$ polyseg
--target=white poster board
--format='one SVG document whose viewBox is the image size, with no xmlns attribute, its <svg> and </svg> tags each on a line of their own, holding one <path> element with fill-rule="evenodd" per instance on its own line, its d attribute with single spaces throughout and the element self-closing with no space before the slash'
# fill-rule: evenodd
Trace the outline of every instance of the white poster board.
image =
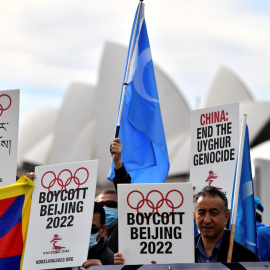
<svg viewBox="0 0 270 270">
<path fill-rule="evenodd" d="M 38 177 L 34 180 L 35 188 L 33 192 L 31 209 L 27 239 L 23 267 L 24 270 L 30 270 L 60 268 L 76 266 L 80 266 L 87 258 L 92 221 L 96 184 L 98 162 L 96 160 L 74 163 L 62 164 L 36 167 L 35 173 Z"/>
<path fill-rule="evenodd" d="M 5 186 L 13 184 L 16 180 L 17 166 L 18 138 L 19 116 L 19 108 L 20 90 L 7 90 L 5 91 L 0 91 L 0 186 Z"/>
<path fill-rule="evenodd" d="M 194 193 L 199 192 L 204 186 L 212 186 L 216 187 L 225 193 L 228 199 L 229 206 L 231 203 L 231 198 L 233 186 L 236 162 L 238 153 L 239 137 L 239 103 L 234 103 L 213 107 L 191 111 L 191 141 L 190 164 L 190 181 L 196 186 Z"/>
<path fill-rule="evenodd" d="M 118 211 L 119 237 L 119 250 L 125 259 L 125 264 L 151 264 L 174 263 L 194 263 L 194 234 L 192 183 L 165 183 L 163 184 L 124 184 L 118 185 Z"/>
</svg>

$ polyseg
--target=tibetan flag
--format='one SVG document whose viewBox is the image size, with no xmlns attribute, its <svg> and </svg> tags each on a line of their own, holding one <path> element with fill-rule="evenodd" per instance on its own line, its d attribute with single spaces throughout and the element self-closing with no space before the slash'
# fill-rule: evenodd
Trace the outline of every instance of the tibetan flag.
<svg viewBox="0 0 270 270">
<path fill-rule="evenodd" d="M 24 248 L 26 240 L 31 202 L 31 197 L 34 186 L 34 182 L 25 176 L 23 176 L 13 184 L 8 186 L 0 187 L 0 269 L 15 270 L 21 269 L 22 265 Z"/>
<path fill-rule="evenodd" d="M 140 2 L 138 6 L 133 25 L 129 47 L 124 77 L 123 87 L 120 98 L 125 94 L 121 118 L 121 126 L 119 134 L 123 147 L 122 155 L 121 157 L 127 171 L 132 176 L 132 183 L 161 183 L 165 181 L 170 167 L 165 136 L 161 114 L 160 106 L 155 77 L 153 64 L 148 37 L 144 13 L 144 3 Z M 114 172 L 113 162 L 107 179 L 112 180 L 115 175 Z M 118 120 L 121 112 L 120 101 L 118 113 Z"/>
<path fill-rule="evenodd" d="M 251 168 L 250 155 L 249 134 L 248 130 L 248 126 L 246 124 L 246 129 L 245 136 L 243 152 L 242 165 L 240 182 L 239 189 L 239 195 L 238 200 L 236 220 L 235 227 L 235 233 L 234 237 L 236 241 L 248 248 L 255 253 L 257 253 L 257 239 L 256 220 L 256 216 L 254 204 L 254 192 L 252 176 Z M 234 196 L 234 188 L 233 192 L 232 199 Z M 232 201 L 232 210 L 233 208 L 233 199 Z"/>
</svg>

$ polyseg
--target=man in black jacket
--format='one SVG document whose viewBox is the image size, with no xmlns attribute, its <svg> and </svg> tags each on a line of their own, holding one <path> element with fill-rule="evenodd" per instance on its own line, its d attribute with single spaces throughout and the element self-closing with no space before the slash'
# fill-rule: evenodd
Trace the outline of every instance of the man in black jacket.
<svg viewBox="0 0 270 270">
<path fill-rule="evenodd" d="M 107 226 L 106 236 L 105 237 L 108 241 L 108 247 L 114 252 L 112 253 L 117 253 L 118 251 L 118 209 L 117 197 L 115 189 L 110 189 L 110 188 L 104 190 L 96 196 L 95 201 L 97 202 L 104 207 L 106 218 L 105 222 Z"/>
<path fill-rule="evenodd" d="M 114 264 L 113 253 L 108 247 L 108 241 L 104 239 L 105 234 L 107 225 L 105 223 L 105 212 L 102 206 L 96 202 L 95 202 L 94 206 L 94 210 L 92 224 L 91 234 L 88 253 L 88 260 L 81 265 L 85 268 L 96 265 L 109 265 Z"/>
<path fill-rule="evenodd" d="M 214 187 L 208 186 L 203 188 L 201 192 L 197 193 L 195 199 L 196 204 L 195 207 L 195 217 L 197 225 L 201 233 L 195 239 L 195 261 L 199 263 L 208 262 L 226 262 L 228 253 L 230 232 L 228 231 L 223 231 L 229 219 L 230 213 L 229 215 L 227 199 L 223 192 Z M 259 261 L 258 256 L 242 245 L 234 241 L 232 257 L 232 262 L 246 262 Z"/>
</svg>

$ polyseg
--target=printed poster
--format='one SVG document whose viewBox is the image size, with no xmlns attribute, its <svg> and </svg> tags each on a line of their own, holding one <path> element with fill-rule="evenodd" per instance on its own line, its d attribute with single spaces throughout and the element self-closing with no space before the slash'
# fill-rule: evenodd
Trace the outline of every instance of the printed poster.
<svg viewBox="0 0 270 270">
<path fill-rule="evenodd" d="M 231 200 L 234 178 L 237 157 L 239 144 L 239 103 L 234 103 L 213 107 L 191 111 L 191 141 L 190 164 L 190 181 L 196 186 L 194 193 L 199 192 L 204 186 L 213 186 L 224 192 L 226 194 L 228 201 L 228 205 L 231 205 Z"/>
<path fill-rule="evenodd" d="M 96 184 L 98 162 L 95 160 L 75 163 L 62 164 L 36 167 L 35 173 L 37 177 L 34 181 L 35 187 L 33 194 L 26 246 L 25 251 L 23 267 L 24 270 L 30 270 L 60 268 L 77 266 L 81 266 L 83 262 L 87 260 L 92 221 Z"/>
<path fill-rule="evenodd" d="M 6 90 L 4 91 L 0 91 L 0 187 L 5 186 L 13 184 L 16 180 L 17 166 L 18 140 L 19 116 L 19 108 L 20 90 Z"/>
<path fill-rule="evenodd" d="M 193 209 L 193 195 L 191 183 L 163 183 L 161 184 L 124 184 L 118 185 L 118 196 L 119 206 L 118 210 L 119 236 L 119 250 L 125 259 L 125 264 L 153 264 L 176 263 L 194 263 L 194 232 Z"/>
</svg>

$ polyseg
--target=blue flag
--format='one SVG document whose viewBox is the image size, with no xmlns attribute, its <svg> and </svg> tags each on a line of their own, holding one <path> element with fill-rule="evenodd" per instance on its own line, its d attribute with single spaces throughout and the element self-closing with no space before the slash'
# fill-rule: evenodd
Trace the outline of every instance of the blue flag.
<svg viewBox="0 0 270 270">
<path fill-rule="evenodd" d="M 154 70 L 144 15 L 144 5 L 141 1 L 138 6 L 133 25 L 129 47 L 125 72 L 124 77 L 124 83 L 126 82 L 127 86 L 121 120 L 121 126 L 119 134 L 123 147 L 122 160 L 126 169 L 132 178 L 132 183 L 161 183 L 165 181 L 169 170 L 169 161 L 165 136 L 162 120 Z M 115 175 L 114 172 L 113 162 L 107 179 L 112 180 Z M 129 55 L 131 56 L 130 67 L 128 64 Z M 123 94 L 122 90 L 120 101 Z M 132 42 L 134 36 L 134 42 Z"/>
<path fill-rule="evenodd" d="M 194 217 L 194 237 L 195 237 L 199 234 L 197 225 Z"/>
<path fill-rule="evenodd" d="M 254 193 L 252 176 L 251 169 L 250 156 L 249 135 L 248 128 L 246 124 L 246 129 L 244 145 L 241 175 L 239 190 L 239 194 L 237 211 L 235 229 L 235 240 L 241 244 L 248 248 L 255 253 L 257 253 L 257 238 L 256 221 L 256 217 L 254 203 Z M 233 194 L 232 199 L 234 195 L 234 189 Z"/>
</svg>

